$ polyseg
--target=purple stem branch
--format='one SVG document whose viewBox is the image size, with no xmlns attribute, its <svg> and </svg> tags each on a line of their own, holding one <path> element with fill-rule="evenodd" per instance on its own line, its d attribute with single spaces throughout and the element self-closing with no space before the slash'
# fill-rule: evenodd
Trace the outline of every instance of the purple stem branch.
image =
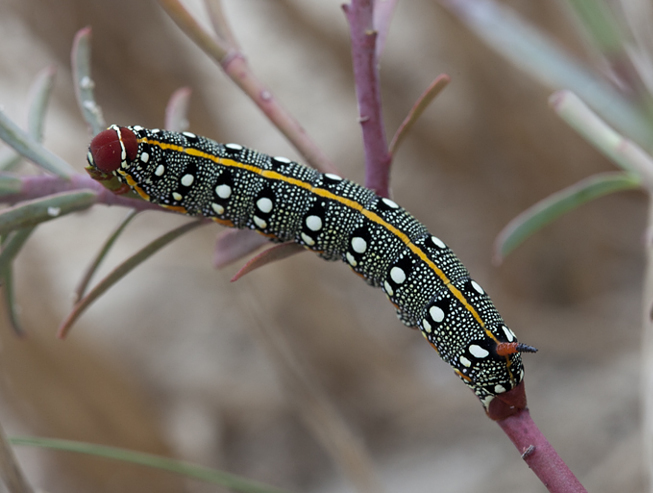
<svg viewBox="0 0 653 493">
<path fill-rule="evenodd" d="M 377 32 L 374 28 L 374 0 L 352 0 L 351 3 L 342 6 L 349 23 L 352 48 L 353 67 L 359 111 L 359 119 L 362 129 L 365 154 L 365 186 L 373 190 L 378 194 L 385 197 L 389 197 L 389 174 L 391 161 L 384 129 L 382 115 L 378 65 L 378 59 L 376 54 Z"/>
<path fill-rule="evenodd" d="M 523 459 L 551 493 L 588 493 L 557 453 L 532 420 L 527 408 L 505 419 L 497 422 L 519 451 Z"/>
<path fill-rule="evenodd" d="M 97 196 L 96 203 L 121 206 L 142 210 L 154 210 L 165 211 L 160 206 L 146 201 L 124 197 L 113 193 L 105 188 L 101 184 L 90 177 L 80 173 L 73 175 L 68 179 L 46 175 L 17 177 L 21 180 L 21 189 L 17 193 L 0 196 L 0 202 L 11 204 L 27 200 L 35 199 L 62 192 L 85 189 L 89 189 L 95 192 Z"/>
</svg>

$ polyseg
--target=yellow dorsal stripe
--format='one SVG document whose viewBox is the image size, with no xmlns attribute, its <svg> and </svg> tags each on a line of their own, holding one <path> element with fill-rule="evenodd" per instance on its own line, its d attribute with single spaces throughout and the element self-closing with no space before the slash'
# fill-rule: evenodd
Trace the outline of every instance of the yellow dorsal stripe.
<svg viewBox="0 0 653 493">
<path fill-rule="evenodd" d="M 454 297 L 458 299 L 468 312 L 469 311 L 490 338 L 498 343 L 497 339 L 487 328 L 476 310 L 470 304 L 462 292 L 454 286 L 443 271 L 427 256 L 425 252 L 413 243 L 405 233 L 381 218 L 378 214 L 366 209 L 359 203 L 350 199 L 334 194 L 325 189 L 313 187 L 310 183 L 269 170 L 266 170 L 256 166 L 221 157 L 193 148 L 185 148 L 181 146 L 144 138 L 140 138 L 138 142 L 156 146 L 164 150 L 171 150 L 210 160 L 217 164 L 229 167 L 243 169 L 260 175 L 269 179 L 285 182 L 305 189 L 322 197 L 336 201 L 348 207 L 358 211 L 371 221 L 385 228 L 398 238 L 430 268 L 442 281 Z"/>
</svg>

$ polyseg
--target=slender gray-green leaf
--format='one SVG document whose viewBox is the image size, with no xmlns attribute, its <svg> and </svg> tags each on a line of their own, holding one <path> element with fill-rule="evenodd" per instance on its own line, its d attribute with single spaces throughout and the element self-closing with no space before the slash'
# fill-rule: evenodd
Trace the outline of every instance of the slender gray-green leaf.
<svg viewBox="0 0 653 493">
<path fill-rule="evenodd" d="M 0 253 L 0 272 L 2 272 L 9 267 L 35 228 L 35 226 L 20 229 L 11 234 L 11 236 L 3 243 L 2 250 Z"/>
<path fill-rule="evenodd" d="M 0 171 L 10 171 L 19 165 L 23 157 L 12 149 L 8 148 L 4 148 L 0 150 Z"/>
<path fill-rule="evenodd" d="M 11 195 L 19 193 L 22 189 L 22 182 L 19 177 L 10 176 L 6 176 L 0 175 L 0 197 L 7 195 Z"/>
<path fill-rule="evenodd" d="M 555 93 L 549 98 L 549 104 L 559 116 L 590 143 L 617 165 L 626 171 L 633 172 L 638 175 L 646 186 L 653 191 L 653 158 L 635 143 L 618 133 L 608 125 L 585 104 L 580 98 L 570 91 L 563 90 Z"/>
<path fill-rule="evenodd" d="M 132 209 L 128 213 L 124 220 L 120 224 L 116 230 L 109 236 L 89 267 L 80 282 L 74 293 L 74 303 L 77 303 L 84 296 L 89 283 L 95 273 L 115 242 L 127 226 L 133 219 L 137 215 L 139 211 Z"/>
<path fill-rule="evenodd" d="M 113 447 L 75 441 L 35 437 L 15 436 L 8 439 L 13 445 L 32 446 L 97 456 L 163 470 L 190 478 L 214 484 L 218 484 L 235 491 L 246 493 L 287 493 L 286 491 L 232 474 L 182 461 L 145 453 Z"/>
<path fill-rule="evenodd" d="M 66 192 L 50 195 L 46 197 L 24 202 L 9 208 L 5 209 L 0 212 L 0 235 L 4 235 L 11 231 L 18 229 L 36 225 L 40 223 L 54 219 L 75 211 L 83 210 L 94 204 L 96 200 L 96 196 L 95 192 L 84 190 L 79 191 Z"/>
<path fill-rule="evenodd" d="M 566 4 L 573 10 L 581 25 L 591 40 L 593 45 L 608 58 L 612 58 L 614 54 L 625 52 L 625 42 L 623 29 L 614 16 L 609 5 L 603 0 L 567 0 Z"/>
<path fill-rule="evenodd" d="M 16 125 L 4 112 L 0 110 L 0 138 L 20 154 L 46 170 L 58 176 L 65 178 L 69 178 L 75 171 L 69 164 L 53 153 L 42 146 L 26 132 Z"/>
<path fill-rule="evenodd" d="M 31 95 L 27 121 L 28 121 L 28 132 L 34 140 L 40 143 L 43 141 L 45 116 L 54 84 L 54 80 L 56 73 L 56 69 L 53 65 L 40 71 L 30 91 Z"/>
<path fill-rule="evenodd" d="M 438 0 L 457 15 L 478 36 L 503 56 L 541 82 L 552 89 L 569 89 L 576 93 L 596 110 L 602 117 L 645 148 L 653 142 L 653 126 L 640 110 L 631 104 L 598 75 L 584 67 L 579 61 L 574 59 L 548 36 L 523 19 L 513 10 L 506 6 L 490 0 Z"/>
<path fill-rule="evenodd" d="M 45 114 L 54 83 L 54 77 L 56 70 L 54 66 L 50 66 L 39 72 L 30 91 L 30 103 L 27 117 L 28 123 L 28 132 L 39 144 L 43 139 L 43 133 Z M 13 170 L 21 161 L 22 157 L 17 153 L 8 149 L 0 155 L 0 171 Z"/>
<path fill-rule="evenodd" d="M 125 276 L 141 263 L 150 257 L 160 249 L 180 236 L 197 227 L 208 223 L 203 221 L 192 221 L 181 226 L 161 236 L 127 259 L 117 267 L 89 291 L 87 295 L 77 303 L 59 328 L 58 337 L 64 338 L 74 323 L 79 317 L 91 304 L 111 287 Z"/>
<path fill-rule="evenodd" d="M 96 102 L 93 89 L 95 85 L 91 75 L 91 27 L 85 27 L 77 32 L 75 37 L 71 54 L 73 77 L 76 98 L 84 119 L 90 127 L 94 136 L 107 128 L 102 112 L 101 108 Z"/>
<path fill-rule="evenodd" d="M 3 288 L 3 295 L 4 301 L 8 314 L 9 322 L 15 334 L 19 337 L 25 337 L 25 332 L 20 321 L 18 314 L 18 308 L 15 301 L 15 290 L 13 276 L 13 267 L 10 266 L 2 272 L 1 276 Z"/>
<path fill-rule="evenodd" d="M 619 191 L 637 188 L 642 184 L 635 175 L 622 172 L 609 172 L 594 175 L 560 191 L 555 193 L 530 207 L 507 224 L 499 234 L 495 242 L 494 255 L 495 262 L 499 263 L 512 251 L 526 239 L 567 212 L 571 211 L 586 203 L 599 197 Z"/>
</svg>

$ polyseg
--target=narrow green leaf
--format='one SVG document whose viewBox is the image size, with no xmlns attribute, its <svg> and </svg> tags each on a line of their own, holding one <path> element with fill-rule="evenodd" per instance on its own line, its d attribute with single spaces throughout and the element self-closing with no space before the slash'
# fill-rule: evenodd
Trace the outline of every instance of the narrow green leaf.
<svg viewBox="0 0 653 493">
<path fill-rule="evenodd" d="M 25 336 L 25 332 L 22 327 L 18 313 L 18 308 L 15 301 L 15 291 L 13 279 L 13 267 L 9 266 L 1 275 L 2 279 L 4 301 L 6 306 L 10 324 L 15 334 L 21 338 Z"/>
<path fill-rule="evenodd" d="M 75 37 L 71 54 L 71 59 L 75 92 L 76 98 L 80 109 L 85 120 L 90 127 L 94 136 L 107 128 L 102 112 L 101 108 L 95 100 L 94 91 L 95 84 L 91 76 L 91 27 L 85 27 L 77 32 Z"/>
<path fill-rule="evenodd" d="M 0 138 L 20 154 L 46 170 L 56 175 L 64 178 L 68 178 L 75 173 L 74 169 L 66 162 L 56 155 L 42 146 L 33 138 L 14 123 L 4 112 L 0 110 Z"/>
<path fill-rule="evenodd" d="M 12 176 L 0 175 L 0 197 L 8 195 L 12 195 L 18 193 L 22 190 L 22 182 L 20 178 Z"/>
<path fill-rule="evenodd" d="M 71 192 L 64 192 L 47 196 L 48 197 L 23 202 L 0 212 L 0 235 L 4 235 L 11 231 L 18 229 L 36 225 L 40 223 L 54 219 L 75 211 L 83 210 L 94 204 L 96 200 L 96 196 L 95 192 L 84 190 Z"/>
<path fill-rule="evenodd" d="M 559 116 L 590 143 L 618 166 L 627 171 L 639 175 L 642 181 L 649 189 L 653 190 L 653 158 L 635 143 L 621 135 L 608 125 L 581 100 L 577 95 L 570 91 L 563 90 L 555 92 L 549 99 L 549 103 L 555 112 Z"/>
<path fill-rule="evenodd" d="M 535 204 L 510 221 L 499 234 L 495 242 L 494 255 L 494 263 L 501 263 L 503 259 L 527 238 L 562 215 L 594 199 L 619 191 L 632 189 L 640 187 L 641 181 L 634 175 L 622 172 L 609 172 L 594 175 L 583 180 L 554 194 Z"/>
<path fill-rule="evenodd" d="M 107 446 L 68 440 L 21 436 L 9 437 L 9 442 L 14 445 L 31 446 L 69 452 L 81 453 L 130 463 L 163 470 L 190 478 L 222 486 L 242 493 L 287 493 L 286 491 L 232 474 L 182 461 L 145 453 Z"/>
<path fill-rule="evenodd" d="M 22 156 L 10 148 L 4 148 L 0 150 L 0 171 L 11 171 L 21 163 Z"/>
<path fill-rule="evenodd" d="M 91 304 L 111 287 L 144 261 L 170 242 L 189 231 L 195 228 L 208 223 L 204 221 L 192 221 L 181 226 L 165 234 L 152 242 L 117 266 L 112 272 L 103 279 L 82 299 L 74 306 L 71 312 L 59 328 L 58 335 L 59 338 L 64 338 L 74 323 Z"/>
<path fill-rule="evenodd" d="M 133 219 L 137 215 L 139 211 L 132 209 L 128 213 L 124 220 L 120 224 L 116 230 L 109 236 L 91 264 L 89 266 L 74 293 L 74 303 L 78 303 L 80 299 L 84 296 L 89 283 L 95 273 L 115 242 L 126 227 Z"/>
<path fill-rule="evenodd" d="M 567 3 L 573 10 L 581 24 L 588 34 L 592 41 L 592 44 L 598 48 L 606 57 L 610 58 L 615 54 L 624 52 L 624 35 L 623 31 L 612 13 L 610 8 L 604 0 L 568 0 Z"/>
<path fill-rule="evenodd" d="M 589 70 L 579 61 L 573 58 L 559 45 L 547 35 L 526 21 L 506 5 L 487 0 L 480 2 L 476 0 L 439 0 L 439 2 L 453 12 L 478 36 L 489 46 L 544 85 L 555 90 L 566 88 L 576 93 L 581 97 L 604 118 L 643 147 L 647 147 L 653 138 L 653 126 L 644 114 L 595 73 Z"/>
<path fill-rule="evenodd" d="M 45 115 L 54 84 L 54 78 L 56 73 L 56 69 L 53 65 L 40 71 L 35 80 L 30 91 L 31 95 L 28 116 L 28 132 L 34 140 L 40 143 L 43 141 Z"/>
<path fill-rule="evenodd" d="M 4 271 L 10 267 L 13 261 L 35 228 L 35 226 L 20 229 L 11 234 L 2 246 L 2 250 L 0 253 L 0 272 Z"/>
</svg>

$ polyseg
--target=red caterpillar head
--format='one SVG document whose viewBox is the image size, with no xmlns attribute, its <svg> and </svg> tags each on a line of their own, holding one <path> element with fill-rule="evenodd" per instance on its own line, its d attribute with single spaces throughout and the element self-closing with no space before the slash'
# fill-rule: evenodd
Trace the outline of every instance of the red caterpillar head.
<svg viewBox="0 0 653 493">
<path fill-rule="evenodd" d="M 138 143 L 135 135 L 129 128 L 112 125 L 112 126 L 96 135 L 91 142 L 89 149 L 88 158 L 89 164 L 103 172 L 109 174 L 120 168 L 121 164 L 132 161 L 136 158 Z"/>
</svg>

